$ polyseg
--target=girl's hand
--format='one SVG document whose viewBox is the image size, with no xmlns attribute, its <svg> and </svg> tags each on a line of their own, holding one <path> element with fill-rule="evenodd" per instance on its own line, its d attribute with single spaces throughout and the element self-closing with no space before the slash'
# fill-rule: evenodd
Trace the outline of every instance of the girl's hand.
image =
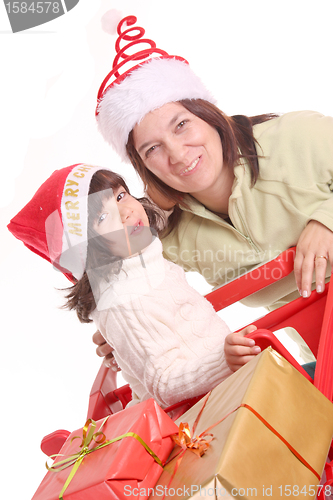
<svg viewBox="0 0 333 500">
<path fill-rule="evenodd" d="M 296 247 L 296 255 L 294 263 L 294 270 L 297 286 L 301 296 L 305 298 L 310 296 L 313 276 L 315 270 L 316 282 L 316 289 L 319 294 L 324 290 L 326 270 L 328 263 L 332 268 L 333 260 L 333 232 L 319 222 L 311 220 L 301 234 Z"/>
<path fill-rule="evenodd" d="M 252 359 L 256 355 L 260 353 L 261 351 L 260 347 L 255 345 L 255 341 L 244 336 L 251 333 L 257 329 L 256 325 L 251 325 L 236 333 L 232 333 L 228 335 L 225 340 L 224 350 L 225 354 L 226 361 L 231 371 L 235 371 Z"/>
<path fill-rule="evenodd" d="M 93 342 L 98 346 L 96 349 L 96 354 L 100 357 L 104 357 L 103 363 L 106 367 L 110 368 L 114 371 L 121 371 L 113 355 L 114 350 L 105 340 L 101 333 L 97 330 L 94 334 L 92 338 Z"/>
</svg>

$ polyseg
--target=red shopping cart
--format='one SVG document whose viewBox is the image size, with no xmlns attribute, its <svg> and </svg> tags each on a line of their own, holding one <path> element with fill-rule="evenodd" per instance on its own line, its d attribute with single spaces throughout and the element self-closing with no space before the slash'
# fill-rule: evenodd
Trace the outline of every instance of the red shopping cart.
<svg viewBox="0 0 333 500">
<path fill-rule="evenodd" d="M 309 298 L 305 299 L 301 297 L 253 322 L 259 329 L 250 335 L 262 349 L 271 346 L 284 357 L 322 392 L 331 402 L 333 398 L 332 368 L 333 338 L 333 289 L 327 284 L 323 293 L 318 294 L 314 291 Z M 293 264 L 295 253 L 295 247 L 284 252 L 275 259 L 260 266 L 248 273 L 209 293 L 206 297 L 218 311 L 262 289 L 276 281 L 285 277 L 293 271 Z M 90 395 L 87 417 L 96 420 L 124 409 L 126 405 L 131 399 L 131 392 L 128 384 L 117 389 L 116 373 L 110 369 L 102 365 L 94 382 Z M 314 380 L 310 377 L 273 333 L 286 327 L 295 328 L 308 345 L 317 360 L 316 370 Z M 57 453 L 70 433 L 61 429 L 45 437 L 41 444 L 42 451 L 48 455 Z M 178 409 L 177 418 L 201 398 L 201 396 L 190 400 L 181 402 L 167 409 L 167 411 Z"/>
</svg>

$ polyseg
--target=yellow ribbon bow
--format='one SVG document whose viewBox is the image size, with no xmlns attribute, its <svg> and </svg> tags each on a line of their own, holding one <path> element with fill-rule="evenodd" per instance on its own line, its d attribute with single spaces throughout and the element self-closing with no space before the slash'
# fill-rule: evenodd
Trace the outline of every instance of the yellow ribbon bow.
<svg viewBox="0 0 333 500">
<path fill-rule="evenodd" d="M 94 432 L 96 428 L 96 422 L 91 419 L 87 420 L 83 428 L 82 434 L 82 440 L 80 446 L 81 450 L 69 456 L 62 460 L 57 462 L 50 467 L 46 462 L 46 467 L 49 471 L 58 472 L 73 465 L 73 467 L 59 495 L 59 500 L 63 500 L 63 496 L 66 490 L 86 455 L 122 439 L 128 437 L 132 437 L 139 441 L 140 443 L 161 467 L 163 466 L 162 462 L 157 456 L 142 439 L 142 438 L 133 432 L 128 432 L 122 435 L 107 441 L 105 435 L 101 430 L 110 416 L 110 415 L 104 419 L 98 431 Z M 92 441 L 96 442 L 97 446 L 90 448 L 89 447 Z M 80 436 L 73 436 L 71 442 L 75 439 L 80 438 Z M 64 455 L 57 454 L 50 457 L 53 458 Z"/>
</svg>

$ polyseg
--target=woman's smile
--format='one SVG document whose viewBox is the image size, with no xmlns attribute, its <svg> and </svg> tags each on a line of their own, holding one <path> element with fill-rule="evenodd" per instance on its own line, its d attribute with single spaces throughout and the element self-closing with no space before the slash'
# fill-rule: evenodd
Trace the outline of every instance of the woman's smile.
<svg viewBox="0 0 333 500">
<path fill-rule="evenodd" d="M 198 158 L 192 162 L 189 167 L 185 168 L 184 170 L 180 172 L 180 175 L 186 175 L 192 173 L 193 171 L 197 166 L 199 162 L 200 158 Z"/>
</svg>

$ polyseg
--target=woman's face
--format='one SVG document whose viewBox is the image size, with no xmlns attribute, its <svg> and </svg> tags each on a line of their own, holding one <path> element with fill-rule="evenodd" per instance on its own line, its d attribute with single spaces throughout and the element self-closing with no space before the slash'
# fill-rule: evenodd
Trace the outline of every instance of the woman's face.
<svg viewBox="0 0 333 500">
<path fill-rule="evenodd" d="M 135 148 L 143 161 L 146 167 L 167 185 L 181 192 L 190 193 L 195 197 L 215 186 L 216 181 L 221 177 L 223 164 L 223 157 L 221 139 L 216 129 L 187 110 L 179 103 L 175 102 L 166 104 L 160 108 L 148 113 L 139 124 L 134 127 L 133 134 Z"/>
<path fill-rule="evenodd" d="M 152 235 L 150 230 L 148 217 L 141 203 L 134 198 L 121 186 L 120 186 L 105 197 L 101 211 L 98 215 L 94 222 L 93 227 L 97 233 L 105 238 L 112 254 L 119 257 L 124 258 L 135 255 L 146 247 L 151 243 Z"/>
</svg>

